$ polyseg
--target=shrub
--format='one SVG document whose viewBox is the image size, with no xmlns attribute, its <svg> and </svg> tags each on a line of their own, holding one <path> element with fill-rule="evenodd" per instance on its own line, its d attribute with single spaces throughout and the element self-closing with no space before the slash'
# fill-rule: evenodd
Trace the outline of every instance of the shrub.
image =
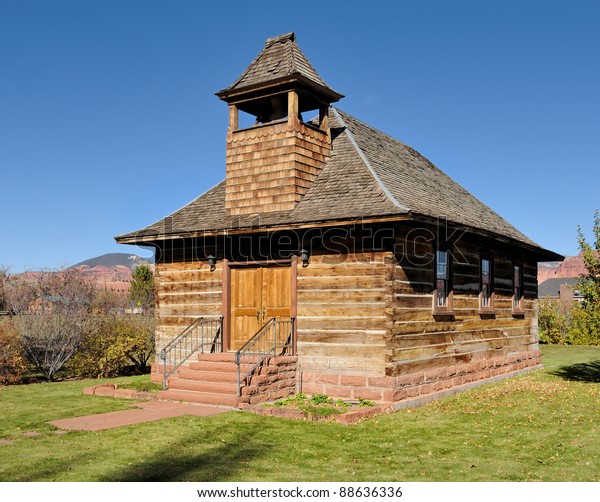
<svg viewBox="0 0 600 502">
<path fill-rule="evenodd" d="M 540 341 L 543 343 L 560 344 L 566 344 L 567 330 L 569 322 L 569 309 L 564 303 L 557 299 L 546 298 L 539 301 L 539 306 L 538 321 Z"/>
<path fill-rule="evenodd" d="M 144 372 L 147 364 L 154 352 L 154 319 L 149 317 L 133 315 L 126 316 L 94 316 L 82 345 L 69 364 L 69 369 L 74 376 L 94 378 L 103 377 L 113 377 L 124 373 L 131 367 L 138 373 Z"/>
<path fill-rule="evenodd" d="M 6 385 L 20 383 L 24 374 L 27 370 L 26 362 L 23 356 L 23 350 L 17 333 L 10 320 L 2 320 L 0 323 L 0 384 Z"/>
<path fill-rule="evenodd" d="M 600 310 L 591 304 L 586 305 L 575 302 L 567 304 L 557 299 L 542 299 L 539 304 L 539 313 L 538 322 L 539 326 L 540 342 L 544 343 L 578 345 L 600 345 Z"/>
<path fill-rule="evenodd" d="M 600 313 L 597 308 L 591 305 L 584 306 L 576 303 L 572 308 L 570 324 L 568 328 L 567 343 L 575 345 L 600 345 Z"/>
</svg>

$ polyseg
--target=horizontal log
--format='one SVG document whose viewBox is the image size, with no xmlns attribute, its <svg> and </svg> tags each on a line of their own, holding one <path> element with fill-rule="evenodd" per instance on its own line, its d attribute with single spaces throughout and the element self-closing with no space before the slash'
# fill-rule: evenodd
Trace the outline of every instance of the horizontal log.
<svg viewBox="0 0 600 502">
<path fill-rule="evenodd" d="M 354 289 L 377 288 L 383 288 L 386 286 L 386 282 L 384 278 L 378 276 L 368 277 L 359 276 L 347 277 L 307 277 L 299 276 L 298 279 L 299 289 Z"/>
<path fill-rule="evenodd" d="M 308 344 L 298 341 L 298 353 L 304 356 L 317 356 L 324 357 L 363 360 L 378 360 L 383 362 L 385 360 L 384 345 L 375 346 L 369 345 L 353 345 L 341 344 L 337 345 L 331 344 Z"/>
<path fill-rule="evenodd" d="M 383 377 L 385 374 L 385 364 L 383 360 L 348 358 L 332 358 L 328 356 L 324 356 L 305 355 L 299 347 L 298 354 L 298 364 L 302 371 L 313 372 L 317 373 L 330 372 L 338 374 Z"/>
<path fill-rule="evenodd" d="M 298 316 L 303 318 L 308 317 L 316 317 L 325 318 L 334 317 L 359 316 L 363 317 L 368 316 L 385 316 L 385 305 L 381 303 L 362 303 L 356 304 L 330 303 L 316 304 L 302 304 L 298 305 Z"/>
<path fill-rule="evenodd" d="M 368 331 L 364 330 L 309 330 L 302 328 L 298 328 L 298 340 L 302 340 L 302 343 L 341 344 L 364 345 L 377 345 L 384 346 L 388 337 L 385 330 L 379 332 L 375 330 Z"/>
<path fill-rule="evenodd" d="M 391 279 L 392 267 L 380 264 L 376 266 L 374 264 L 350 262 L 329 264 L 320 263 L 316 264 L 312 264 L 308 267 L 299 269 L 298 277 L 303 279 L 310 277 L 342 277 L 346 276 L 355 277 L 373 276 L 388 277 Z"/>
<path fill-rule="evenodd" d="M 338 303 L 359 304 L 363 302 L 372 303 L 380 303 L 384 304 L 392 297 L 382 288 L 377 289 L 335 290 L 319 289 L 315 290 L 311 289 L 298 289 L 297 295 L 298 301 L 298 305 L 306 305 L 315 303 L 320 304 L 329 302 L 332 303 Z"/>
<path fill-rule="evenodd" d="M 385 317 L 329 317 L 325 318 L 311 317 L 303 317 L 301 321 L 303 329 L 314 330 L 352 330 L 387 329 L 389 324 Z"/>
</svg>

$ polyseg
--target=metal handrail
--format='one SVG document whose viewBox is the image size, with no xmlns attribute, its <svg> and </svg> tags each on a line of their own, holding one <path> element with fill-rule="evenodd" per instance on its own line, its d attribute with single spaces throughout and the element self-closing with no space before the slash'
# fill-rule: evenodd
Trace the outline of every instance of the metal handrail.
<svg viewBox="0 0 600 502">
<path fill-rule="evenodd" d="M 287 354 L 292 354 L 294 350 L 295 328 L 295 317 L 280 319 L 272 318 L 267 321 L 236 353 L 235 360 L 237 367 L 238 376 L 237 381 L 237 395 L 241 397 L 241 387 L 243 382 L 245 382 L 264 361 L 267 357 Z M 242 364 L 247 369 L 242 377 Z"/>
<path fill-rule="evenodd" d="M 198 318 L 180 334 L 160 351 L 160 359 L 163 364 L 163 390 L 166 390 L 168 386 L 167 379 L 171 375 L 192 355 L 197 352 L 205 353 L 205 347 L 209 348 L 211 353 L 222 351 L 223 316 L 215 318 L 203 317 Z"/>
</svg>

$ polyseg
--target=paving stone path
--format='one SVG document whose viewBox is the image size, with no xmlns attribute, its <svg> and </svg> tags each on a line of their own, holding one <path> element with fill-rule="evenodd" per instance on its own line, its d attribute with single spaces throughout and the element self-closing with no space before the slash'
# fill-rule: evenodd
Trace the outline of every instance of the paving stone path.
<svg viewBox="0 0 600 502">
<path fill-rule="evenodd" d="M 153 421 L 184 415 L 189 415 L 201 417 L 214 415 L 232 411 L 232 408 L 221 408 L 164 401 L 150 401 L 135 404 L 133 409 L 52 421 L 48 423 L 59 428 L 69 430 L 97 431 Z"/>
</svg>

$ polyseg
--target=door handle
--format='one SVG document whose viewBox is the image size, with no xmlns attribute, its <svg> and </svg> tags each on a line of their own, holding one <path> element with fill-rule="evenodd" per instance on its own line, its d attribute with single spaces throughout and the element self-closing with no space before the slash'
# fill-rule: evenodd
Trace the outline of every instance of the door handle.
<svg viewBox="0 0 600 502">
<path fill-rule="evenodd" d="M 260 312 L 261 311 L 257 310 L 256 315 L 257 321 L 261 320 L 260 319 Z"/>
<path fill-rule="evenodd" d="M 266 308 L 263 308 L 263 312 L 262 316 L 263 324 L 265 319 L 266 313 Z"/>
</svg>

